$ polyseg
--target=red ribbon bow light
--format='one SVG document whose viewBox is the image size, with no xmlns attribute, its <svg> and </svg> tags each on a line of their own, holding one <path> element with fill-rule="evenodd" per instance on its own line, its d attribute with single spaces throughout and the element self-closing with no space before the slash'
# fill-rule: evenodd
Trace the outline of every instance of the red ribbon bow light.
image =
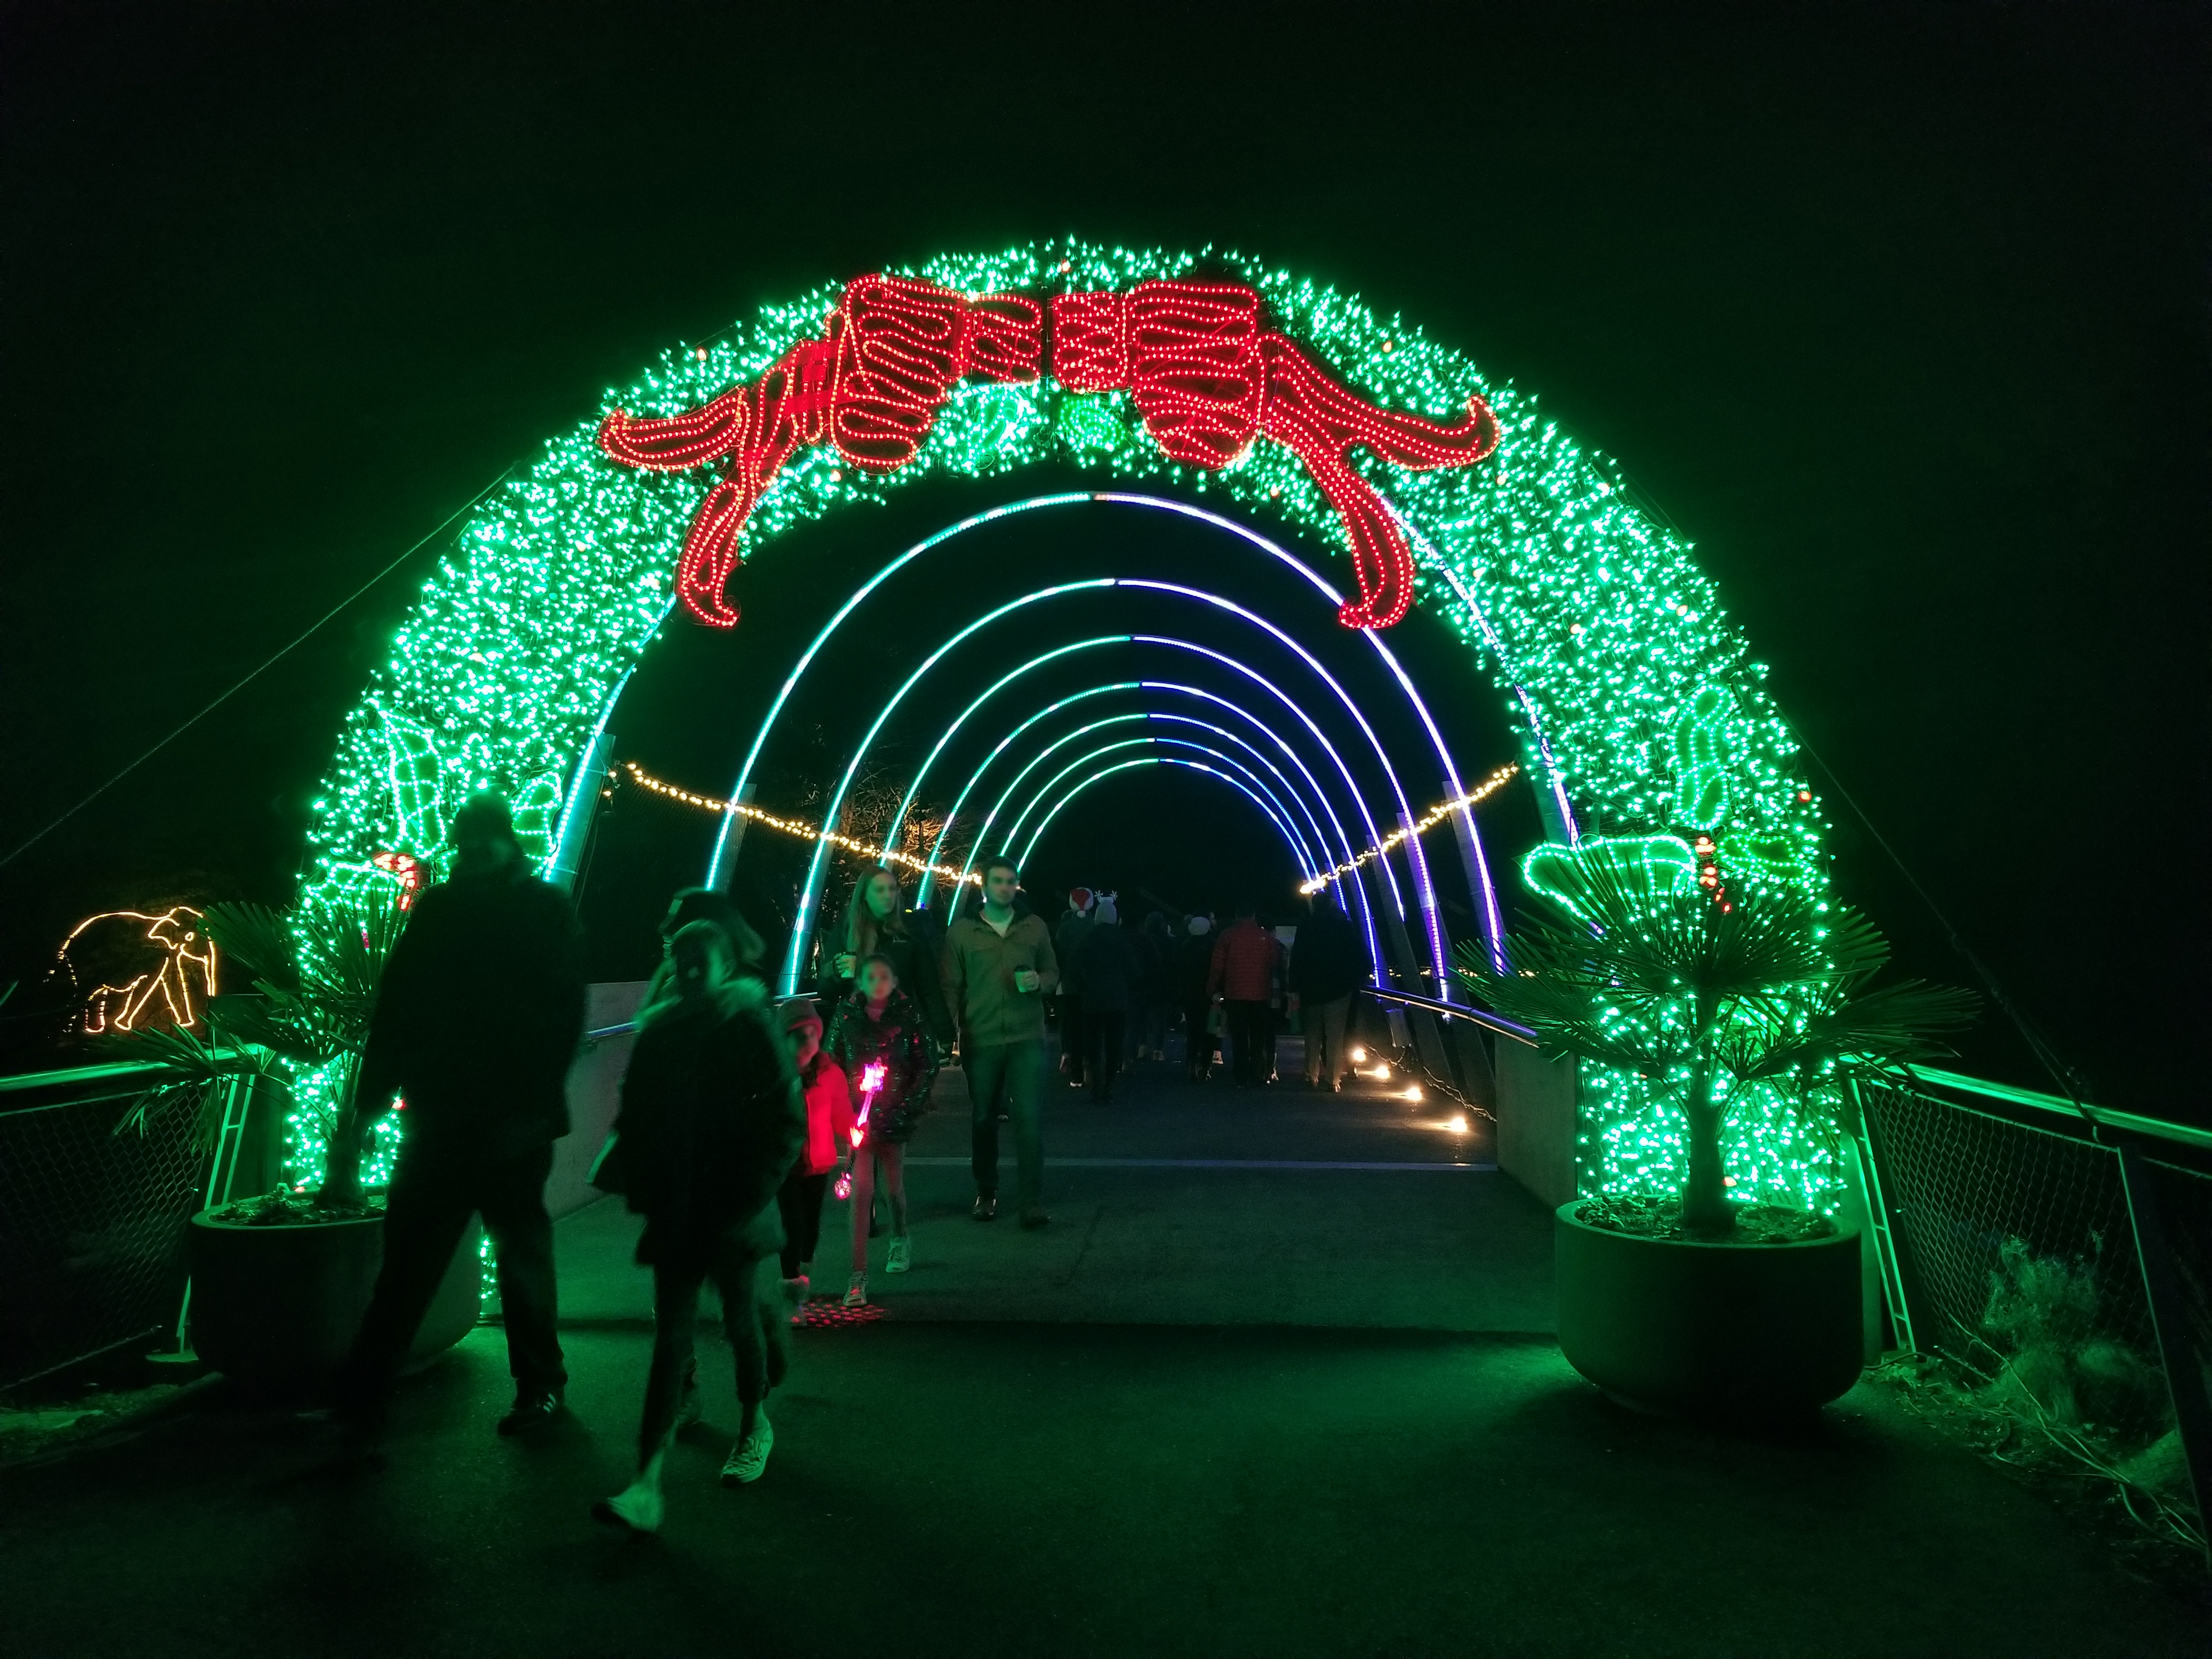
<svg viewBox="0 0 2212 1659">
<path fill-rule="evenodd" d="M 1387 628 L 1402 617 L 1413 597 L 1413 561 L 1403 535 L 1380 497 L 1348 462 L 1352 445 L 1413 471 L 1473 465 L 1495 449 L 1499 428 L 1480 398 L 1455 426 L 1377 408 L 1344 388 L 1283 333 L 1261 328 L 1260 295 L 1246 286 L 1148 280 L 1128 291 L 1066 294 L 1051 298 L 1053 372 L 1072 391 L 1129 390 L 1148 433 L 1172 460 L 1213 471 L 1231 464 L 1263 435 L 1298 454 L 1344 524 L 1361 593 L 1339 613 L 1347 627 Z M 676 417 L 638 421 L 617 410 L 601 424 L 599 444 L 613 459 L 653 470 L 679 471 L 722 460 L 728 469 L 702 504 L 687 538 L 677 584 L 686 605 L 703 620 L 726 628 L 738 620 L 722 596 L 751 508 L 799 445 L 830 441 L 852 465 L 888 473 L 914 458 L 954 385 L 970 374 L 1000 382 L 1034 382 L 1043 355 L 1041 307 L 1020 295 L 968 298 L 926 283 L 874 275 L 850 283 L 822 339 L 797 345 L 759 380 Z"/>
</svg>

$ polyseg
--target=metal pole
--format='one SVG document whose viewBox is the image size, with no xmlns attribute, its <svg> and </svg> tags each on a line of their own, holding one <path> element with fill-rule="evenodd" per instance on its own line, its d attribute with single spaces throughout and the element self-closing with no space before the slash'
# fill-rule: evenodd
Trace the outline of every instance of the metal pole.
<svg viewBox="0 0 2212 1659">
<path fill-rule="evenodd" d="M 2154 1330 L 2199 1516 L 2212 1521 L 2212 1400 L 2208 1400 L 2203 1373 L 2191 1336 L 2189 1317 L 2166 1237 L 2151 1170 L 2136 1141 L 2121 1141 L 2116 1150 Z M 2212 1541 L 2207 1541 L 2208 1561 L 2212 1561 Z"/>
</svg>

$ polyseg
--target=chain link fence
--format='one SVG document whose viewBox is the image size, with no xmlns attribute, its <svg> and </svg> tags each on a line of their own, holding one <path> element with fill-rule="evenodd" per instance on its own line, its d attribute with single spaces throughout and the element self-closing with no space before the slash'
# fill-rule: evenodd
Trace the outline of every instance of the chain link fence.
<svg viewBox="0 0 2212 1659">
<path fill-rule="evenodd" d="M 185 1224 L 204 1200 L 208 1156 L 196 1145 L 195 1113 L 185 1109 L 157 1114 L 143 1132 L 120 1125 L 139 1091 L 111 1085 L 96 1095 L 58 1102 L 0 1103 L 0 1388 L 11 1388 L 174 1325 L 185 1282 Z"/>
<path fill-rule="evenodd" d="M 2056 1099 L 1944 1075 L 1927 1091 L 1866 1087 L 1858 1091 L 1877 1191 L 1869 1194 L 1887 1222 L 1887 1273 L 1906 1345 L 1952 1357 L 1978 1376 L 1993 1376 L 2010 1351 L 2035 1369 L 2005 1377 L 2007 1388 L 2037 1398 L 2036 1421 L 2058 1418 L 2062 1439 L 2075 1448 L 2121 1447 L 2118 1425 L 2130 1396 L 2112 1383 L 2135 1374 L 2164 1394 L 2165 1443 L 2176 1445 L 2200 1494 L 2212 1470 L 2212 1135 L 2183 1126 L 2091 1108 L 2087 1116 Z M 2188 1504 L 2182 1478 L 2158 1481 L 2116 1459 L 2105 1471 L 2125 1484 L 2141 1480 Z M 2022 1347 L 2024 1335 L 2058 1344 L 2057 1362 Z M 2062 1384 L 2071 1408 L 2052 1407 L 2060 1392 Z"/>
<path fill-rule="evenodd" d="M 1926 1095 L 1884 1088 L 1860 1091 L 1885 1198 L 1890 1208 L 1917 1345 L 1953 1351 L 1978 1340 L 2004 1243 L 2017 1237 L 2034 1257 L 2079 1261 L 2094 1271 L 2108 1333 L 2141 1349 L 2154 1352 L 2155 1334 L 2135 1250 L 2126 1198 L 2113 1151 L 2082 1138 L 1988 1114 Z"/>
</svg>

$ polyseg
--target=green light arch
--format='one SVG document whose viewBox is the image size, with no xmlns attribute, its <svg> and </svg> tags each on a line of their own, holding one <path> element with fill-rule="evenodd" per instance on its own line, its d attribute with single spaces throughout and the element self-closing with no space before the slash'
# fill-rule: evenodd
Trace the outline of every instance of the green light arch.
<svg viewBox="0 0 2212 1659">
<path fill-rule="evenodd" d="M 1251 284 L 1276 327 L 1368 402 L 1448 420 L 1480 396 L 1496 415 L 1502 438 L 1480 465 L 1413 474 L 1354 449 L 1348 462 L 1406 529 L 1416 558 L 1416 601 L 1462 639 L 1522 738 L 1524 763 L 1565 808 L 1554 834 L 1671 834 L 1698 813 L 1743 890 L 1773 884 L 1825 896 L 1828 882 L 1823 810 L 1749 645 L 1681 538 L 1636 508 L 1612 468 L 1548 416 L 1528 391 L 1493 381 L 1461 352 L 1352 295 L 1236 252 L 1131 248 L 1057 237 L 981 253 L 943 255 L 898 270 L 967 294 L 1115 290 L 1208 267 Z M 667 620 L 677 552 L 710 481 L 702 473 L 651 473 L 608 463 L 594 441 L 604 414 L 674 415 L 752 380 L 819 329 L 844 284 L 838 280 L 762 310 L 703 343 L 673 347 L 481 503 L 401 623 L 389 655 L 345 718 L 313 808 L 302 886 L 309 903 L 391 884 L 373 861 L 380 852 L 438 857 L 449 811 L 472 787 L 501 787 L 517 797 L 532 848 L 549 859 L 564 804 L 580 800 L 590 750 L 615 694 Z M 888 475 L 844 468 L 827 448 L 799 453 L 757 507 L 746 531 L 750 558 L 771 558 L 787 530 L 933 477 L 995 478 L 1042 463 L 1170 490 L 1274 527 L 1306 557 L 1324 563 L 1340 546 L 1334 512 L 1294 455 L 1261 444 L 1221 471 L 1197 472 L 1164 457 L 1126 393 L 1075 393 L 1048 376 L 1033 385 L 961 384 L 910 464 Z M 1648 1119 L 1633 1079 L 1603 1079 L 1587 1108 L 1586 1180 L 1611 1190 L 1668 1190 L 1679 1174 L 1678 1139 Z M 1784 1135 L 1758 1129 L 1732 1145 L 1745 1192 L 1790 1196 L 1832 1179 L 1830 1167 Z M 312 1175 L 320 1150 L 308 1139 L 295 1146 L 295 1170 Z M 775 645 L 738 630 L 738 649 Z"/>
</svg>

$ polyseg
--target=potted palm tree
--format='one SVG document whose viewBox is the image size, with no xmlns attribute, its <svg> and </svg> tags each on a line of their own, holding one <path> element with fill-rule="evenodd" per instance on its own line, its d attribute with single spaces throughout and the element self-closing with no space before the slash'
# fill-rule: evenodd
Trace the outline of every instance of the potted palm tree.
<svg viewBox="0 0 2212 1659">
<path fill-rule="evenodd" d="M 1512 936 L 1502 973 L 1477 951 L 1462 951 L 1457 976 L 1474 995 L 1537 1032 L 1543 1052 L 1632 1073 L 1649 1081 L 1651 1110 L 1678 1115 L 1683 1150 L 1680 1190 L 1671 1194 L 1577 1198 L 1555 1212 L 1558 1325 L 1563 1352 L 1582 1374 L 1626 1403 L 1700 1416 L 1790 1415 L 1819 1407 L 1851 1387 L 1862 1366 L 1859 1241 L 1855 1228 L 1820 1213 L 1731 1193 L 1724 1147 L 1730 1115 L 1754 1098 L 1779 1104 L 1818 1136 L 1836 1140 L 1852 1079 L 1896 1079 L 1909 1061 L 1949 1053 L 1935 1034 L 1967 1024 L 1977 1005 L 1970 993 L 1912 981 L 1872 987 L 1889 953 L 1881 935 L 1858 914 L 1784 892 L 1721 897 L 1694 883 L 1692 849 L 1673 841 L 1655 857 L 1648 838 L 1544 849 L 1540 896 L 1553 914 Z"/>
<path fill-rule="evenodd" d="M 194 1348 L 214 1369 L 252 1385 L 307 1384 L 330 1374 L 349 1350 L 382 1260 L 382 1194 L 361 1188 L 355 1144 L 334 1133 L 350 1103 L 382 971 L 405 920 L 397 903 L 365 896 L 343 904 L 313 904 L 286 914 L 247 902 L 210 905 L 203 924 L 220 952 L 251 976 L 254 995 L 218 997 L 210 1006 L 208 1039 L 179 1028 L 112 1040 L 110 1051 L 164 1068 L 125 1123 L 155 1112 L 197 1106 L 204 1143 L 211 1146 L 222 1115 L 221 1084 L 242 1078 L 253 1084 L 253 1111 L 289 1114 L 302 1140 L 320 1139 L 329 1158 L 351 1158 L 354 1168 L 325 1167 L 324 1189 L 287 1186 L 205 1209 L 190 1222 L 191 1328 Z M 422 1325 L 410 1357 L 422 1361 L 452 1346 L 477 1321 L 480 1273 L 475 1249 L 465 1242 Z"/>
</svg>

